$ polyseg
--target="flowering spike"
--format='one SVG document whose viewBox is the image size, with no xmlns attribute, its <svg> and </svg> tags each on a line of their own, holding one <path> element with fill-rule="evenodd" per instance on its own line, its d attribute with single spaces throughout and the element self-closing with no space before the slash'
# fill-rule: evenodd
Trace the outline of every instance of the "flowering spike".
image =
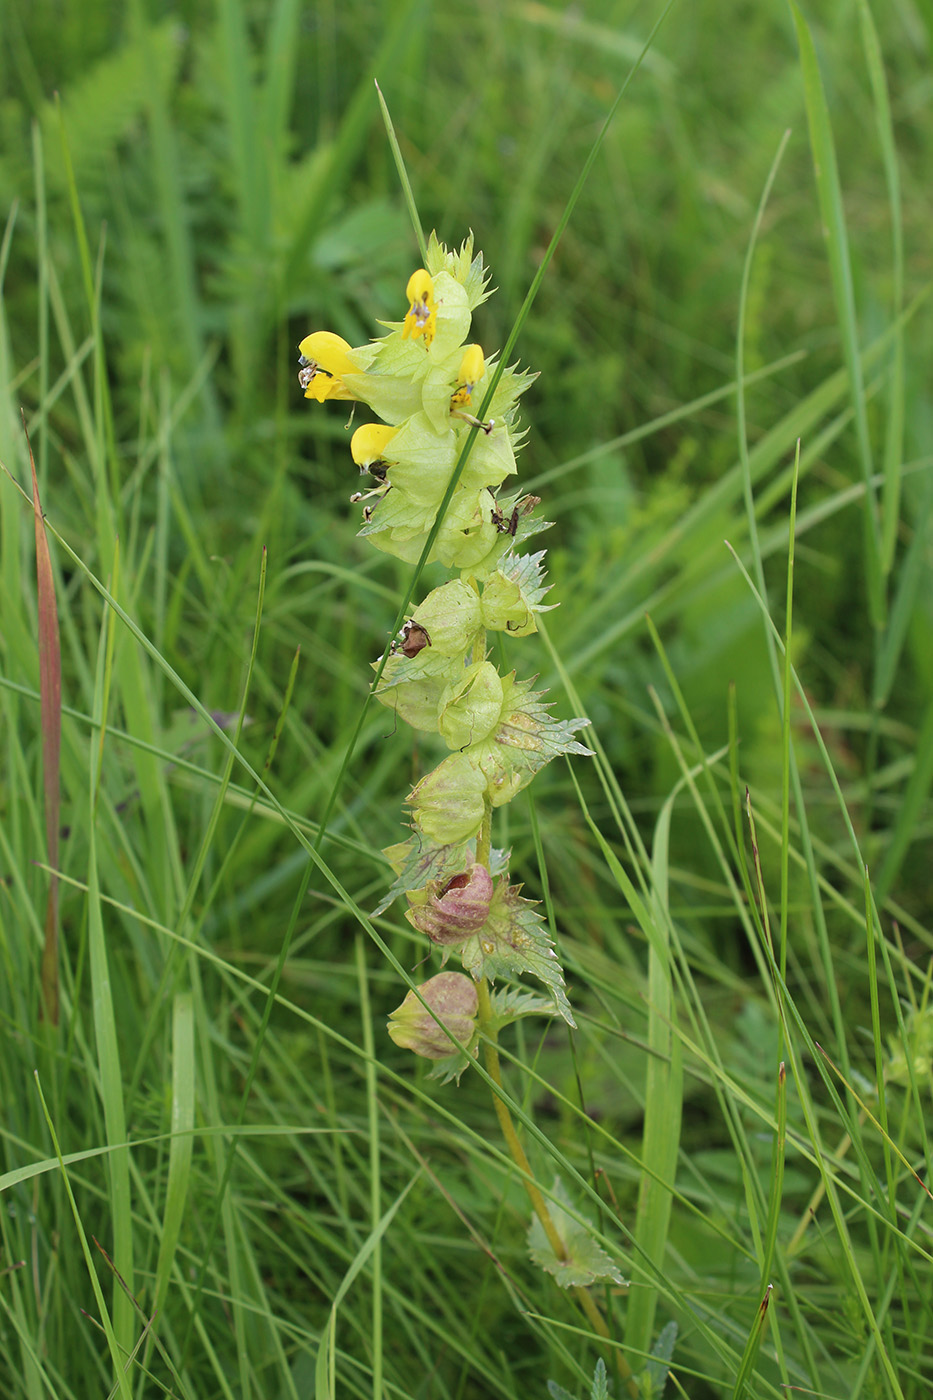
<svg viewBox="0 0 933 1400">
<path fill-rule="evenodd" d="M 470 238 L 452 252 L 431 235 L 424 262 L 407 281 L 408 314 L 369 345 L 353 347 L 329 332 L 315 332 L 302 340 L 300 381 L 307 398 L 360 400 L 379 421 L 358 426 L 349 443 L 353 462 L 375 480 L 351 499 L 363 503 L 362 537 L 408 564 L 438 562 L 460 574 L 435 588 L 411 613 L 377 669 L 375 698 L 399 719 L 446 744 L 449 755 L 418 781 L 407 796 L 412 836 L 389 857 L 399 878 L 379 909 L 403 892 L 409 900 L 408 920 L 447 954 L 454 947 L 468 975 L 441 974 L 421 990 L 438 989 L 435 1008 L 469 1051 L 475 1043 L 476 991 L 473 982 L 537 976 L 548 993 L 520 1012 L 558 1015 L 573 1024 L 559 963 L 541 919 L 506 878 L 507 855 L 489 849 L 490 816 L 525 787 L 539 769 L 559 755 L 590 753 L 573 735 L 587 719 L 556 720 L 530 682 L 502 674 L 487 656 L 486 635 L 497 630 L 518 639 L 535 631 L 546 591 L 541 554 L 521 555 L 519 547 L 547 524 L 531 518 L 539 498 L 504 489 L 526 435 L 518 420 L 517 401 L 536 376 L 514 365 L 497 368 L 498 381 L 481 422 L 476 409 L 498 360 L 470 338 L 473 312 L 488 296 L 488 273 Z M 433 1060 L 442 1076 L 455 1077 L 468 1062 L 411 994 L 391 1019 L 392 1039 Z M 486 1031 L 506 1022 L 486 1001 L 481 1026 Z"/>
<path fill-rule="evenodd" d="M 409 310 L 405 318 L 402 334 L 404 338 L 414 338 L 423 337 L 426 347 L 430 347 L 434 337 L 437 317 L 437 309 L 434 296 L 433 281 L 430 274 L 423 268 L 413 273 L 408 282 L 406 292 L 409 303 Z"/>
</svg>

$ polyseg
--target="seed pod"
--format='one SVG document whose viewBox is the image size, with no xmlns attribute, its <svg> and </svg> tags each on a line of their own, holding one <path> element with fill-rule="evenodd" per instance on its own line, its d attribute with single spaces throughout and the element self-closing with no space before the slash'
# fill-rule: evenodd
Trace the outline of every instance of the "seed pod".
<svg viewBox="0 0 933 1400">
<path fill-rule="evenodd" d="M 424 838 L 438 847 L 470 840 L 479 830 L 484 815 L 484 796 L 487 784 L 486 776 L 463 754 L 452 754 L 418 783 L 409 795 L 408 801 L 415 826 Z"/>
<path fill-rule="evenodd" d="M 478 994 L 473 980 L 462 973 L 442 972 L 419 986 L 419 993 L 462 1046 L 468 1047 L 475 1033 L 475 1020 L 478 1010 Z M 452 1054 L 455 1048 L 448 1037 L 413 992 L 409 991 L 401 1005 L 390 1014 L 388 1032 L 394 1043 L 425 1058 L 437 1060 Z"/>
</svg>

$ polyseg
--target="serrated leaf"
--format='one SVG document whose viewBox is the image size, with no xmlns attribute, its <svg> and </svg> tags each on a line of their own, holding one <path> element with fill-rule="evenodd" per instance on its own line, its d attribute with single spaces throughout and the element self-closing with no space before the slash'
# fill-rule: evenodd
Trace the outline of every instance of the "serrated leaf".
<svg viewBox="0 0 933 1400">
<path fill-rule="evenodd" d="M 678 1324 L 672 1320 L 662 1329 L 652 1347 L 652 1355 L 640 1377 L 640 1383 L 645 1400 L 661 1400 L 665 1389 L 674 1347 L 678 1333 Z"/>
<path fill-rule="evenodd" d="M 454 659 L 435 652 L 432 647 L 426 646 L 415 657 L 407 657 L 399 653 L 389 655 L 375 694 L 392 688 L 414 682 L 442 679 L 444 685 L 464 669 L 462 659 Z M 372 669 L 378 669 L 379 661 L 371 663 Z"/>
<path fill-rule="evenodd" d="M 400 539 L 415 538 L 428 531 L 433 523 L 437 502 L 425 504 L 414 501 L 400 486 L 382 495 L 372 511 L 372 515 L 357 532 L 358 537 L 372 536 L 384 530 L 393 529 L 398 530 Z"/>
<path fill-rule="evenodd" d="M 538 993 L 524 991 L 516 987 L 506 987 L 492 995 L 491 1000 L 494 1018 L 500 1027 L 514 1020 L 531 1015 L 553 1016 L 557 1014 L 555 1004 L 553 1000 Z"/>
<path fill-rule="evenodd" d="M 476 1054 L 475 1048 L 472 1052 L 464 1051 L 455 1052 L 448 1056 L 431 1062 L 431 1068 L 427 1074 L 426 1078 L 438 1080 L 440 1084 L 444 1085 L 452 1081 L 459 1083 L 462 1074 Z"/>
<path fill-rule="evenodd" d="M 396 874 L 397 879 L 372 913 L 373 918 L 383 913 L 399 895 L 424 888 L 432 879 L 444 883 L 454 875 L 472 865 L 475 859 L 475 840 L 444 846 L 434 845 L 415 834 L 407 840 L 387 848 L 383 852 Z M 490 853 L 489 871 L 493 878 L 507 870 L 509 852 L 494 847 Z"/>
<path fill-rule="evenodd" d="M 596 1363 L 591 1390 L 591 1400 L 608 1400 L 609 1394 L 608 1378 L 605 1363 L 601 1357 Z"/>
<path fill-rule="evenodd" d="M 499 568 L 503 574 L 517 583 L 528 607 L 537 612 L 552 610 L 558 605 L 542 605 L 540 600 L 552 586 L 543 582 L 545 574 L 543 563 L 546 553 L 545 549 L 529 555 L 517 555 L 510 552 L 502 561 Z"/>
<path fill-rule="evenodd" d="M 536 772 L 554 758 L 566 753 L 592 756 L 593 752 L 572 738 L 577 730 L 590 724 L 590 720 L 584 716 L 563 721 L 554 719 L 548 712 L 553 702 L 542 701 L 541 697 L 545 692 L 532 691 L 533 680 L 514 682 L 511 698 L 506 694 L 504 708 L 511 703 L 494 737 L 496 743 L 513 751 L 511 762 L 517 767 Z"/>
<path fill-rule="evenodd" d="M 533 681 L 515 682 L 514 674 L 504 679 L 503 719 L 490 737 L 464 751 L 469 762 L 483 773 L 487 784 L 487 792 L 494 808 L 510 802 L 549 761 L 563 754 L 590 756 L 593 752 L 572 738 L 576 730 L 591 723 L 587 718 L 576 718 L 564 721 L 554 719 L 548 712 L 550 705 L 540 699 L 543 693 L 531 690 Z"/>
<path fill-rule="evenodd" d="M 553 1200 L 549 1202 L 550 1215 L 563 1244 L 566 1257 L 561 1259 L 556 1256 L 537 1216 L 533 1217 L 528 1236 L 529 1249 L 532 1260 L 555 1278 L 559 1286 L 565 1288 L 587 1286 L 601 1279 L 607 1279 L 621 1286 L 626 1282 L 617 1267 L 588 1231 L 569 1213 L 571 1204 L 561 1179 L 556 1177 L 553 1189 Z"/>
<path fill-rule="evenodd" d="M 473 841 L 443 846 L 435 846 L 415 835 L 404 842 L 388 848 L 383 851 L 396 873 L 398 878 L 373 911 L 373 918 L 382 914 L 399 895 L 425 886 L 432 880 L 445 881 L 472 863 L 475 845 Z"/>
<path fill-rule="evenodd" d="M 514 450 L 518 451 L 526 435 L 526 430 L 517 426 L 516 409 L 517 400 L 539 376 L 536 372 L 519 369 L 517 363 L 505 368 L 495 391 L 491 402 L 486 409 L 486 417 L 494 420 L 497 425 L 505 424 L 509 429 Z M 497 357 L 493 357 L 487 365 L 487 375 L 494 371 L 497 361 Z M 484 392 L 482 383 L 479 388 Z"/>
<path fill-rule="evenodd" d="M 465 287 L 470 308 L 475 310 L 491 293 L 487 290 L 491 274 L 484 264 L 482 251 L 473 256 L 473 237 L 470 233 L 458 249 L 449 249 L 438 240 L 436 231 L 432 231 L 428 241 L 426 263 L 427 270 L 433 275 L 445 270 Z"/>
<path fill-rule="evenodd" d="M 519 894 L 520 886 L 514 888 L 502 879 L 495 888 L 487 921 L 480 932 L 466 941 L 458 950 L 463 966 L 477 981 L 483 978 L 493 982 L 497 977 L 515 977 L 527 972 L 541 981 L 550 993 L 557 1013 L 573 1028 L 575 1024 L 565 991 L 563 973 L 543 918 L 537 913 L 533 901 L 522 899 Z"/>
</svg>

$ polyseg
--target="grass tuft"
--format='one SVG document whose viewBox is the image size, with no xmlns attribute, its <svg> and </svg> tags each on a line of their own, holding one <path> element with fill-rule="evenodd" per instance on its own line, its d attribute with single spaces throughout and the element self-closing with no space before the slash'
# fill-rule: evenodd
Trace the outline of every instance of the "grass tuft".
<svg viewBox="0 0 933 1400">
<path fill-rule="evenodd" d="M 0 1386 L 3 1398 L 393 1396 L 625 1395 L 775 1400 L 793 1390 L 856 1400 L 925 1400 L 933 1367 L 931 790 L 933 767 L 929 198 L 933 145 L 925 111 L 931 26 L 922 5 L 716 1 L 571 13 L 550 5 L 298 4 L 192 0 L 179 24 L 135 1 L 124 12 L 13 7 L 0 21 L 0 894 Z M 485 1063 L 443 1089 L 386 1036 L 385 1015 L 424 977 L 428 949 L 396 909 L 371 916 L 390 878 L 382 849 L 402 838 L 404 792 L 437 761 L 431 735 L 410 743 L 369 703 L 374 661 L 435 576 L 367 555 L 351 510 L 345 404 L 310 415 L 295 381 L 295 344 L 324 325 L 358 345 L 376 320 L 396 320 L 420 252 L 414 225 L 457 245 L 472 228 L 500 294 L 477 312 L 477 337 L 542 372 L 526 396 L 522 489 L 543 495 L 554 600 L 531 666 L 564 714 L 588 715 L 594 759 L 549 767 L 496 831 L 558 947 L 577 1028 L 520 1021 L 502 1037 L 496 1089 L 528 1169 L 501 1146 Z M 608 1270 L 585 1312 L 529 1256 L 529 1181 Z"/>
</svg>

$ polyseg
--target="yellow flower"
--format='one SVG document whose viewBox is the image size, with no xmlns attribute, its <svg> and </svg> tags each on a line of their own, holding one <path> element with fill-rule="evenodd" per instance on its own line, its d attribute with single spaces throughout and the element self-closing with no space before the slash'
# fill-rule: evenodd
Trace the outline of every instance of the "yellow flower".
<svg viewBox="0 0 933 1400">
<path fill-rule="evenodd" d="M 327 399 L 355 399 L 356 395 L 347 388 L 342 379 L 342 375 L 357 373 L 356 369 L 349 357 L 350 345 L 340 337 L 328 331 L 317 331 L 304 338 L 299 345 L 301 367 L 298 378 L 306 397 L 321 402 Z"/>
<path fill-rule="evenodd" d="M 473 390 L 485 374 L 485 360 L 481 346 L 473 344 L 465 348 L 457 378 L 458 387 L 450 401 L 451 410 L 460 407 L 470 407 Z"/>
<path fill-rule="evenodd" d="M 361 471 L 368 471 L 377 476 L 385 476 L 385 464 L 383 460 L 383 454 L 388 443 L 395 435 L 398 429 L 382 424 L 366 424 L 357 429 L 351 438 L 350 447 L 352 458 Z"/>
<path fill-rule="evenodd" d="M 423 336 L 426 348 L 430 346 L 433 340 L 436 326 L 437 310 L 433 292 L 433 281 L 430 274 L 423 268 L 413 273 L 407 285 L 406 293 L 409 303 L 409 310 L 405 318 L 401 337 L 416 339 Z"/>
</svg>

